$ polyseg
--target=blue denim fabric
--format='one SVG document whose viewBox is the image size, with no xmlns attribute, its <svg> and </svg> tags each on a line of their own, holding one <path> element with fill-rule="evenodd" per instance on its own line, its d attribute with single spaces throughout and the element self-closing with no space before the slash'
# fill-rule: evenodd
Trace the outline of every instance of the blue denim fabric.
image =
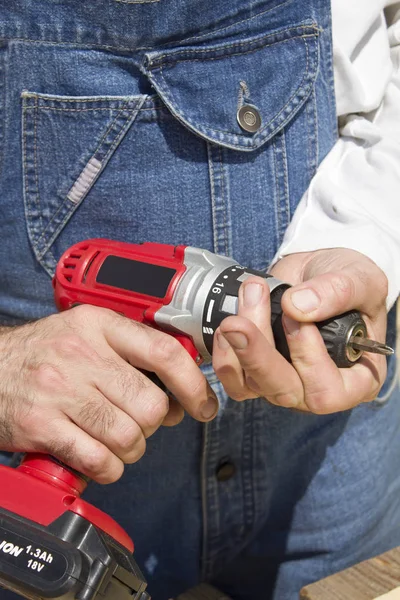
<svg viewBox="0 0 400 600">
<path fill-rule="evenodd" d="M 60 254 L 71 244 L 89 237 L 109 237 L 132 242 L 147 241 L 190 244 L 232 256 L 242 263 L 263 270 L 269 265 L 297 204 L 319 164 L 337 138 L 331 55 L 330 0 L 95 0 L 0 0 L 0 265 L 0 323 L 17 324 L 54 312 L 51 277 Z M 136 541 L 136 557 L 149 581 L 149 590 L 155 600 L 166 600 L 206 578 L 238 600 L 295 600 L 302 585 L 400 543 L 399 479 L 398 472 L 400 409 L 398 388 L 394 386 L 395 362 L 391 362 L 383 399 L 341 414 L 324 417 L 298 414 L 258 401 L 236 403 L 227 398 L 211 369 L 205 369 L 222 403 L 218 419 L 205 426 L 187 417 L 176 429 L 162 428 L 148 442 L 148 451 L 140 463 L 128 467 L 122 480 L 108 487 L 91 485 L 85 498 L 115 517 Z M 255 135 L 241 130 L 235 113 L 243 102 L 257 106 L 263 122 Z M 215 473 L 223 462 L 234 463 L 236 471 L 231 479 L 219 482 Z M 75 185 L 84 171 L 86 186 Z M 0 591 L 1 600 L 15 596 Z"/>
</svg>

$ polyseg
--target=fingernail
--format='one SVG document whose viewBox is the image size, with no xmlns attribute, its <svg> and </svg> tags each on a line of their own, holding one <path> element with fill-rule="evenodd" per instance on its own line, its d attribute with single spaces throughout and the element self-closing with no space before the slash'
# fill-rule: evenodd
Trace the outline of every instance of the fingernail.
<svg viewBox="0 0 400 600">
<path fill-rule="evenodd" d="M 224 351 L 228 350 L 230 348 L 230 344 L 220 332 L 217 332 L 217 342 L 220 349 Z"/>
<path fill-rule="evenodd" d="M 320 306 L 321 302 L 320 298 L 317 295 L 312 289 L 307 288 L 295 292 L 291 295 L 291 299 L 294 306 L 302 312 L 307 313 L 311 312 L 315 310 Z"/>
<path fill-rule="evenodd" d="M 210 396 L 207 401 L 203 403 L 200 407 L 200 413 L 203 419 L 208 420 L 209 420 L 217 414 L 219 408 L 219 404 L 217 398 L 212 396 Z"/>
<path fill-rule="evenodd" d="M 295 336 L 299 333 L 300 328 L 300 324 L 296 321 L 284 314 L 283 319 L 284 327 L 286 332 L 290 335 L 294 337 Z"/>
<path fill-rule="evenodd" d="M 248 342 L 247 337 L 243 334 L 239 332 L 228 332 L 223 334 L 224 336 L 228 341 L 231 346 L 236 349 L 244 349 L 248 346 Z"/>
<path fill-rule="evenodd" d="M 261 299 L 263 293 L 263 289 L 261 285 L 256 283 L 248 283 L 244 285 L 243 297 L 244 305 L 247 309 L 253 307 L 257 305 Z"/>
</svg>

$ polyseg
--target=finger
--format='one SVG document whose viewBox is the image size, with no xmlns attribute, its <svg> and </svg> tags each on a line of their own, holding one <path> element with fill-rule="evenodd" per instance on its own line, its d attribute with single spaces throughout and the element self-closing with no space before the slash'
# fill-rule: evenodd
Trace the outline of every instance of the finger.
<svg viewBox="0 0 400 600">
<path fill-rule="evenodd" d="M 222 322 L 220 327 L 222 333 L 232 346 L 244 372 L 247 386 L 252 392 L 256 392 L 258 396 L 263 396 L 272 402 L 287 407 L 301 407 L 303 400 L 303 390 L 301 382 L 295 370 L 283 357 L 265 338 L 258 328 L 250 321 L 241 317 L 230 317 Z"/>
<path fill-rule="evenodd" d="M 282 298 L 282 306 L 284 313 L 297 321 L 320 321 L 356 308 L 360 310 L 372 318 L 382 309 L 386 295 L 384 291 L 387 281 L 383 273 L 376 279 L 378 269 L 374 269 L 374 278 L 372 278 L 367 270 L 358 269 L 353 266 L 351 270 L 346 268 L 341 270 L 317 275 L 311 279 L 286 290 Z"/>
<path fill-rule="evenodd" d="M 237 401 L 253 398 L 258 396 L 255 392 L 249 389 L 246 383 L 243 370 L 235 351 L 227 339 L 222 333 L 220 327 L 215 332 L 213 344 L 213 367 L 216 374 L 223 386 L 226 392 L 229 396 Z"/>
<path fill-rule="evenodd" d="M 139 423 L 111 402 L 98 391 L 88 388 L 86 395 L 82 389 L 82 396 L 75 402 L 69 404 L 66 414 L 75 424 L 92 437 L 102 443 L 125 463 L 130 464 L 136 462 L 143 456 L 146 446 L 145 435 Z"/>
<path fill-rule="evenodd" d="M 237 401 L 256 397 L 259 395 L 248 387 L 242 367 L 232 347 L 219 328 L 216 332 L 213 349 L 213 366 L 226 392 Z M 269 342 L 273 344 L 273 337 L 270 324 L 270 304 L 269 287 L 264 278 L 251 275 L 241 286 L 239 290 L 239 304 L 238 315 L 248 319 L 256 325 Z"/>
<path fill-rule="evenodd" d="M 180 423 L 184 417 L 184 411 L 176 399 L 169 391 L 156 374 L 148 371 L 144 371 L 143 374 L 153 383 L 159 387 L 166 394 L 168 401 L 168 411 L 161 424 L 164 426 L 174 426 Z"/>
<path fill-rule="evenodd" d="M 283 321 L 292 363 L 303 383 L 305 404 L 311 412 L 318 414 L 327 414 L 352 408 L 358 404 L 365 398 L 370 398 L 377 388 L 375 377 L 376 369 L 371 370 L 364 364 L 358 364 L 349 369 L 338 369 L 328 354 L 323 341 L 316 326 L 312 324 L 295 322 L 284 314 Z"/>
<path fill-rule="evenodd" d="M 186 351 L 174 337 L 151 328 L 115 315 L 114 323 L 112 327 L 110 320 L 105 324 L 104 334 L 109 345 L 125 360 L 137 368 L 155 372 L 187 412 L 194 418 L 201 421 L 208 421 L 215 417 L 218 411 L 218 400 L 208 385 L 205 377 Z"/>
<path fill-rule="evenodd" d="M 271 317 L 270 294 L 269 287 L 266 279 L 260 277 L 252 276 L 247 279 L 241 286 L 239 290 L 239 309 L 238 314 L 252 321 L 265 336 L 271 345 L 274 345 L 274 341 L 271 326 Z"/>
<path fill-rule="evenodd" d="M 108 347 L 101 348 L 102 363 L 93 376 L 93 385 L 101 392 L 111 405 L 114 405 L 126 413 L 135 422 L 140 426 L 145 438 L 150 437 L 159 427 L 167 416 L 169 409 L 169 401 L 166 391 L 156 384 L 154 377 L 151 381 L 148 376 L 124 361 Z"/>
<path fill-rule="evenodd" d="M 178 402 L 173 396 L 169 394 L 168 396 L 169 402 L 169 409 L 167 414 L 162 423 L 163 426 L 171 427 L 179 424 L 183 420 L 184 416 L 184 411 L 182 407 Z"/>
<path fill-rule="evenodd" d="M 48 453 L 97 482 L 103 484 L 111 483 L 118 480 L 122 476 L 124 469 L 124 463 L 103 444 L 92 437 L 66 418 L 57 419 L 52 416 L 47 428 L 43 427 L 37 435 L 32 437 L 27 445 L 26 442 L 16 446 L 13 450 L 34 451 L 39 451 Z M 51 436 L 43 442 L 43 433 L 46 429 L 51 432 Z"/>
</svg>

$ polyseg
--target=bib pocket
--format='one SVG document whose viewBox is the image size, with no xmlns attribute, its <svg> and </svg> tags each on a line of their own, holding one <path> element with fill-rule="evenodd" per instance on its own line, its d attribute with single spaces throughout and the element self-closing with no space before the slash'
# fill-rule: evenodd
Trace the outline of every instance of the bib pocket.
<svg viewBox="0 0 400 600">
<path fill-rule="evenodd" d="M 134 121 L 145 97 L 80 97 L 50 96 L 24 91 L 22 98 L 23 120 L 22 124 L 23 136 L 24 202 L 28 232 L 35 255 L 49 273 L 53 273 L 57 261 L 49 250 L 54 240 L 93 187 Z"/>
</svg>

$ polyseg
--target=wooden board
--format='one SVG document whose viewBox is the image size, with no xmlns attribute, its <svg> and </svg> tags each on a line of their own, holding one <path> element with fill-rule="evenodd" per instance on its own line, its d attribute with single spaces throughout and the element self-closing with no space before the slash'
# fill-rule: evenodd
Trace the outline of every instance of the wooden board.
<svg viewBox="0 0 400 600">
<path fill-rule="evenodd" d="M 312 584 L 302 589 L 300 595 L 300 600 L 374 600 L 400 586 L 400 548 L 396 548 L 390 551 Z"/>
</svg>

